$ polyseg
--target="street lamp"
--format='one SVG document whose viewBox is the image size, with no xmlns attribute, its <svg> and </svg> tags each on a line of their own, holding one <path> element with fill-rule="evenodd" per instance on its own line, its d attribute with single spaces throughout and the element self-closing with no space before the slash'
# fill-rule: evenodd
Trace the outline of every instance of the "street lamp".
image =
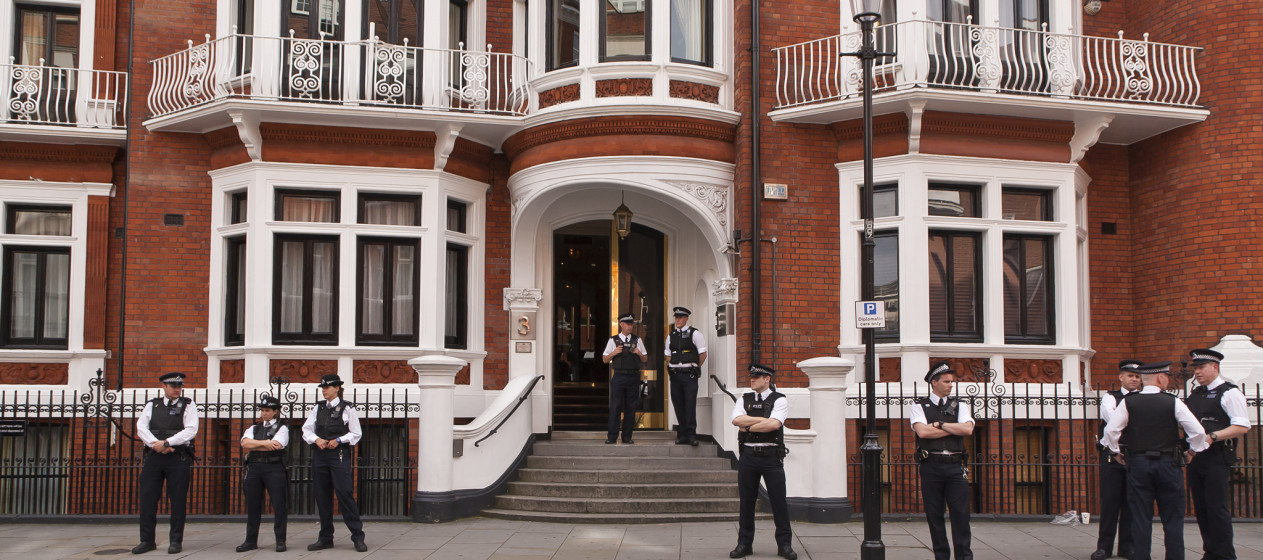
<svg viewBox="0 0 1263 560">
<path fill-rule="evenodd" d="M 631 231 L 631 225 L 633 214 L 623 201 L 614 213 L 615 229 L 619 236 L 620 240 L 625 239 Z"/>
<path fill-rule="evenodd" d="M 862 246 L 862 301 L 872 301 L 874 296 L 873 162 L 872 139 L 872 75 L 875 58 L 894 54 L 876 51 L 873 34 L 874 25 L 880 20 L 881 0 L 851 0 L 854 15 L 853 20 L 861 25 L 860 51 L 840 55 L 857 57 L 862 67 L 863 131 L 863 164 L 864 180 L 862 192 L 862 209 L 864 221 L 864 234 Z M 880 560 L 885 558 L 885 549 L 881 537 L 881 507 L 878 475 L 882 449 L 878 441 L 875 418 L 875 365 L 874 328 L 865 328 L 862 333 L 865 347 L 866 429 L 861 449 L 862 461 L 862 502 L 864 517 L 864 540 L 861 545 L 860 560 Z"/>
</svg>

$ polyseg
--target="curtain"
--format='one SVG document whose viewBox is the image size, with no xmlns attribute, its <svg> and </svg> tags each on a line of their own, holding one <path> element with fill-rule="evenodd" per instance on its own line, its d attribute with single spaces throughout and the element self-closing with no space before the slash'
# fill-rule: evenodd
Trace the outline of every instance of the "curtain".
<svg viewBox="0 0 1263 560">
<path fill-rule="evenodd" d="M 50 235 L 67 236 L 71 235 L 71 213 L 67 211 L 17 210 L 14 214 L 14 223 L 11 227 L 14 234 L 25 235 Z"/>
<path fill-rule="evenodd" d="M 68 322 L 70 258 L 68 254 L 46 254 L 46 259 L 44 329 L 43 335 L 44 339 L 65 339 L 68 335 Z"/>
<path fill-rule="evenodd" d="M 463 333 L 460 332 L 463 321 L 461 320 L 465 313 L 463 298 L 465 272 L 463 267 L 464 248 L 449 246 L 447 250 L 446 267 L 446 294 L 445 317 L 445 336 L 449 338 L 460 338 Z"/>
<path fill-rule="evenodd" d="M 296 195 L 282 195 L 282 220 L 298 222 L 319 222 L 330 223 L 335 222 L 337 199 L 333 197 L 312 197 Z"/>
<path fill-rule="evenodd" d="M 378 244 L 366 245 L 363 248 L 361 311 L 361 332 L 366 335 L 376 335 L 383 334 L 383 293 L 384 277 L 383 273 L 385 252 L 385 245 Z"/>
<path fill-rule="evenodd" d="M 706 0 L 671 0 L 671 58 L 706 63 L 710 62 L 706 57 L 706 17 Z"/>
<path fill-rule="evenodd" d="M 35 318 L 38 287 L 37 282 L 39 254 L 34 253 L 14 253 L 13 256 L 11 320 L 11 338 L 32 339 L 35 335 Z"/>
<path fill-rule="evenodd" d="M 304 264 L 304 243 L 300 241 L 284 241 L 282 245 L 281 296 L 280 331 L 287 333 L 302 333 L 303 272 Z"/>
<path fill-rule="evenodd" d="M 392 335 L 414 335 L 416 320 L 414 313 L 414 285 L 413 280 L 416 268 L 415 257 L 415 248 L 411 246 L 394 246 L 394 267 L 392 309 Z"/>
<path fill-rule="evenodd" d="M 416 218 L 416 202 L 411 200 L 365 200 L 364 205 L 364 224 L 413 226 L 417 225 Z"/>
<path fill-rule="evenodd" d="M 313 242 L 312 259 L 312 307 L 311 311 L 312 323 L 312 334 L 333 332 L 334 314 L 334 280 L 336 272 L 335 244 L 330 242 Z"/>
</svg>

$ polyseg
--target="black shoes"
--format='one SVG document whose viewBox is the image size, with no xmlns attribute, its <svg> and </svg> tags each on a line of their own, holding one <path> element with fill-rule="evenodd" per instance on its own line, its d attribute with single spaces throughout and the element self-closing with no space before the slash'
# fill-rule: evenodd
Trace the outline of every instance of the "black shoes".
<svg viewBox="0 0 1263 560">
<path fill-rule="evenodd" d="M 357 552 L 367 552 L 368 548 L 365 542 L 361 540 L 362 541 L 354 541 L 354 547 Z"/>
<path fill-rule="evenodd" d="M 142 542 L 137 545 L 131 549 L 131 554 L 142 554 L 156 549 L 156 544 L 152 542 Z"/>
<path fill-rule="evenodd" d="M 621 442 L 624 444 L 632 444 L 636 443 L 632 440 L 628 439 Z"/>
<path fill-rule="evenodd" d="M 286 541 L 277 541 L 275 547 L 275 552 L 284 552 L 287 550 Z"/>
<path fill-rule="evenodd" d="M 779 556 L 788 560 L 797 560 L 798 556 L 796 552 L 790 547 L 786 546 L 786 547 L 779 549 L 778 554 Z"/>
<path fill-rule="evenodd" d="M 607 438 L 607 440 L 605 440 L 605 444 L 615 444 L 616 442 L 616 438 Z"/>
<path fill-rule="evenodd" d="M 749 555 L 753 552 L 751 547 L 747 545 L 740 545 L 740 544 L 729 553 L 729 558 L 742 558 Z"/>
<path fill-rule="evenodd" d="M 307 546 L 307 551 L 316 551 L 326 549 L 333 548 L 333 543 L 331 542 L 317 541 Z"/>
<path fill-rule="evenodd" d="M 167 551 L 168 554 L 179 554 L 182 550 L 182 544 L 178 542 L 173 542 L 169 544 Z"/>
<path fill-rule="evenodd" d="M 699 445 L 699 441 L 696 439 L 690 439 L 688 442 L 689 445 L 695 447 Z"/>
<path fill-rule="evenodd" d="M 677 438 L 674 443 L 677 445 L 683 445 L 688 443 L 689 442 L 685 439 L 681 438 Z"/>
<path fill-rule="evenodd" d="M 257 543 L 253 542 L 243 542 L 242 544 L 237 546 L 235 550 L 239 553 L 257 549 Z"/>
<path fill-rule="evenodd" d="M 1092 553 L 1090 557 L 1091 560 L 1104 560 L 1110 556 L 1110 554 L 1104 550 L 1098 549 Z"/>
</svg>

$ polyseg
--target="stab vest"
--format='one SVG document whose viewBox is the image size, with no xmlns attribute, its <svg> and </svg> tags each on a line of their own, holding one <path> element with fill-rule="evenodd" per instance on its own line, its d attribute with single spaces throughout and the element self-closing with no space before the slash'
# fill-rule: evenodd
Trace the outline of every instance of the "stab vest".
<svg viewBox="0 0 1263 560">
<path fill-rule="evenodd" d="M 159 397 L 151 400 L 152 406 L 149 428 L 151 433 L 159 440 L 165 440 L 184 430 L 183 416 L 187 406 L 193 401 L 186 397 L 178 398 L 173 406 L 167 406 L 165 397 Z"/>
<path fill-rule="evenodd" d="M 258 450 L 250 451 L 246 458 L 246 463 L 256 462 L 267 463 L 277 463 L 282 461 L 284 450 L 280 450 L 262 451 Z M 270 428 L 266 428 L 263 423 L 257 423 L 253 426 L 252 431 L 251 439 L 258 440 L 272 440 L 279 431 L 281 424 L 279 420 Z"/>
<path fill-rule="evenodd" d="M 338 438 L 349 433 L 349 427 L 341 418 L 346 407 L 354 405 L 343 398 L 337 406 L 329 407 L 327 401 L 322 401 L 318 404 L 316 420 L 314 427 L 315 434 L 321 439 L 330 440 Z"/>
<path fill-rule="evenodd" d="M 1212 432 L 1223 429 L 1231 425 L 1229 416 L 1222 404 L 1222 399 L 1226 392 L 1238 387 L 1231 383 L 1225 382 L 1210 391 L 1201 386 L 1195 388 L 1185 400 L 1186 405 L 1202 425 L 1208 435 Z M 1228 442 L 1222 441 L 1210 442 L 1212 446 L 1222 447 Z"/>
<path fill-rule="evenodd" d="M 935 405 L 928 396 L 916 399 L 915 403 L 922 408 L 928 426 L 937 422 L 952 423 L 957 422 L 959 410 L 959 400 L 955 397 L 946 397 L 941 405 Z M 962 436 L 950 435 L 941 438 L 933 439 L 923 439 L 918 436 L 914 438 L 918 449 L 927 451 L 931 453 L 965 453 L 965 448 Z"/>
<path fill-rule="evenodd" d="M 779 399 L 784 398 L 784 394 L 774 391 L 762 402 L 756 402 L 757 393 L 748 392 L 743 395 L 743 404 L 747 415 L 754 417 L 770 418 L 775 402 Z M 783 426 L 774 432 L 738 432 L 739 444 L 770 443 L 783 447 Z"/>
<path fill-rule="evenodd" d="M 1129 454 L 1141 454 L 1151 452 L 1168 452 L 1178 449 L 1180 441 L 1178 422 L 1175 415 L 1175 396 L 1165 392 L 1157 393 L 1136 393 L 1128 396 L 1125 402 L 1129 416 L 1128 424 L 1123 431 L 1123 437 L 1127 438 Z"/>
<path fill-rule="evenodd" d="M 1120 390 L 1111 390 L 1106 393 L 1110 395 L 1115 399 L 1116 405 L 1115 411 L 1119 407 L 1123 406 L 1124 399 L 1134 395 L 1138 394 L 1138 391 L 1133 391 L 1125 394 Z M 1104 436 L 1104 431 L 1107 423 L 1104 419 L 1100 419 L 1097 437 L 1097 445 L 1099 449 L 1103 450 L 1107 449 L 1099 443 Z M 1125 432 L 1119 437 L 1119 444 L 1120 450 L 1125 452 L 1128 446 Z"/>
<path fill-rule="evenodd" d="M 693 333 L 697 330 L 690 326 L 682 330 L 672 329 L 669 338 L 669 348 L 671 352 L 670 364 L 685 364 L 698 365 L 700 357 L 698 350 L 692 339 Z"/>
<path fill-rule="evenodd" d="M 639 357 L 633 352 L 626 350 L 624 352 L 611 358 L 610 367 L 617 372 L 629 372 L 638 371 L 642 368 L 642 363 Z M 639 337 L 634 334 L 629 334 L 630 345 L 633 350 L 638 347 Z M 611 337 L 615 346 L 621 346 L 623 342 L 620 335 L 616 335 Z"/>
</svg>

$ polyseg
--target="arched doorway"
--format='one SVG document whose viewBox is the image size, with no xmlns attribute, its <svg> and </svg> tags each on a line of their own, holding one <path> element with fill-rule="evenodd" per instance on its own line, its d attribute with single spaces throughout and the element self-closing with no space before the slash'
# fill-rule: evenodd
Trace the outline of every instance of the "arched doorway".
<svg viewBox="0 0 1263 560">
<path fill-rule="evenodd" d="M 666 284 L 666 234 L 647 226 L 634 224 L 625 239 L 618 236 L 610 219 L 576 223 L 558 229 L 553 232 L 553 276 L 552 295 L 554 322 L 552 386 L 554 396 L 553 425 L 555 430 L 606 431 L 608 415 L 608 367 L 601 359 L 606 342 L 617 327 L 617 317 L 628 312 L 637 317 L 633 333 L 643 339 L 649 359 L 641 370 L 642 398 L 637 413 L 637 429 L 661 429 L 668 426 L 665 416 L 667 388 L 662 358 L 668 308 Z"/>
</svg>

